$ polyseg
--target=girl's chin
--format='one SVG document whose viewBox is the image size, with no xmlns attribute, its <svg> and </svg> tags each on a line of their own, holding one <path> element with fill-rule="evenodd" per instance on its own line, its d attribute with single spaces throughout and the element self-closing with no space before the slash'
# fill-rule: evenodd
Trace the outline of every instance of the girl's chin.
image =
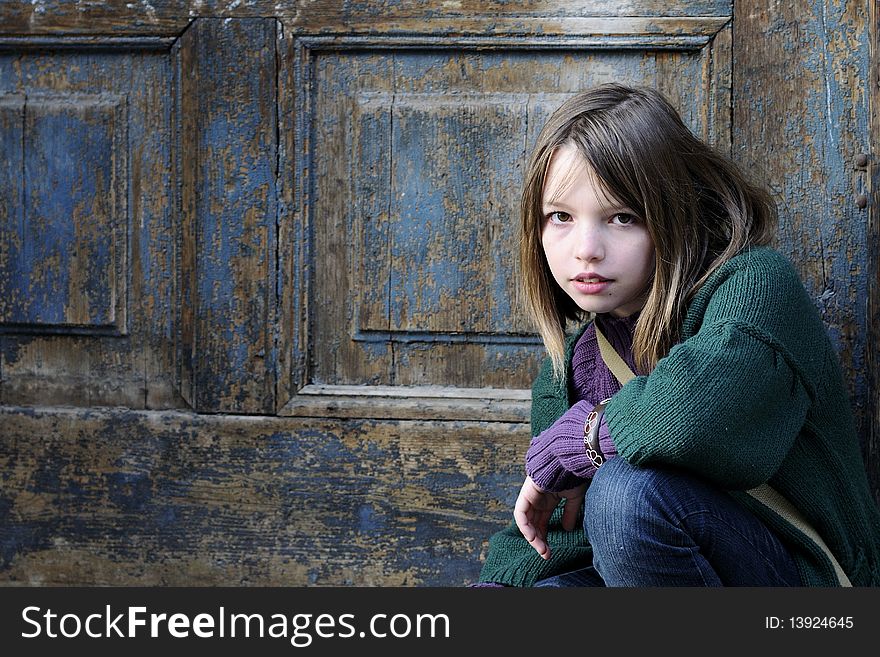
<svg viewBox="0 0 880 657">
<path fill-rule="evenodd" d="M 627 304 L 620 306 L 610 303 L 603 303 L 599 302 L 587 303 L 581 302 L 576 305 L 583 311 L 594 314 L 609 314 L 618 317 L 626 317 L 640 310 L 643 304 Z"/>
</svg>

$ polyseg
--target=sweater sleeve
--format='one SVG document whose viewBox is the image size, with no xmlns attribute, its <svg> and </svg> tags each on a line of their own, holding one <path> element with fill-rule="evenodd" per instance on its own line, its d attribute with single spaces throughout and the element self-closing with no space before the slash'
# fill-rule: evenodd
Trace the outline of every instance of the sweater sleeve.
<svg viewBox="0 0 880 657">
<path fill-rule="evenodd" d="M 529 587 L 539 580 L 590 565 L 592 561 L 592 549 L 585 537 L 581 517 L 573 531 L 567 531 L 562 528 L 561 520 L 564 507 L 564 502 L 554 512 L 549 522 L 547 540 L 551 547 L 551 558 L 545 561 L 524 538 L 513 521 L 506 528 L 490 536 L 487 557 L 480 574 L 479 581 L 517 587 Z"/>
<path fill-rule="evenodd" d="M 538 435 L 550 426 L 569 409 L 569 400 L 568 383 L 571 351 L 590 323 L 582 325 L 580 330 L 568 337 L 566 344 L 567 357 L 566 370 L 563 380 L 558 380 L 554 374 L 550 357 L 544 359 L 532 387 L 531 414 L 531 424 L 532 436 Z"/>
<path fill-rule="evenodd" d="M 797 290 L 785 288 L 791 277 L 777 276 L 764 283 L 752 272 L 751 277 L 735 275 L 711 293 L 698 332 L 671 349 L 648 376 L 635 377 L 608 404 L 605 415 L 620 456 L 634 464 L 666 463 L 692 470 L 728 489 L 747 489 L 766 482 L 779 468 L 803 426 L 811 403 L 811 385 L 802 365 L 805 347 L 785 338 L 806 321 L 791 311 L 798 307 L 787 295 L 776 301 L 768 291 L 774 286 L 797 297 Z"/>
<path fill-rule="evenodd" d="M 583 400 L 576 403 L 552 425 L 532 440 L 526 455 L 526 472 L 541 489 L 547 491 L 560 491 L 576 487 L 595 474 L 596 468 L 586 454 L 583 438 L 586 418 L 594 406 L 588 402 Z M 606 458 L 610 458 L 617 453 L 603 417 L 600 424 L 599 433 L 600 446 Z"/>
<path fill-rule="evenodd" d="M 544 578 L 587 566 L 592 562 L 592 549 L 585 537 L 582 525 L 582 516 L 573 531 L 565 531 L 561 522 L 564 502 L 554 511 L 548 526 L 547 542 L 551 547 L 551 559 L 542 559 L 521 534 L 515 522 L 510 522 L 506 528 L 493 534 L 489 540 L 487 557 L 480 574 L 480 581 L 519 587 L 529 586 Z M 531 420 L 532 436 L 541 434 L 557 421 L 568 409 L 568 397 L 565 383 L 554 378 L 551 362 L 548 357 L 543 363 L 533 386 Z M 583 332 L 578 332 L 570 338 L 568 345 L 572 347 Z"/>
</svg>

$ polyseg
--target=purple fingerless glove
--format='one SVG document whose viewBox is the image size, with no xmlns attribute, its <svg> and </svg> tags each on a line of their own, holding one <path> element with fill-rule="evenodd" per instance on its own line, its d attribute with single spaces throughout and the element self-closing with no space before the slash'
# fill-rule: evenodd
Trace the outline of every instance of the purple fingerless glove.
<svg viewBox="0 0 880 657">
<path fill-rule="evenodd" d="M 593 405 L 583 400 L 576 403 L 551 426 L 532 440 L 526 455 L 526 471 L 538 487 L 546 491 L 561 491 L 576 487 L 595 474 L 596 468 L 586 453 L 583 440 L 584 434 L 584 425 Z M 617 450 L 611 437 L 604 416 L 599 426 L 599 442 L 606 459 L 616 456 Z"/>
</svg>

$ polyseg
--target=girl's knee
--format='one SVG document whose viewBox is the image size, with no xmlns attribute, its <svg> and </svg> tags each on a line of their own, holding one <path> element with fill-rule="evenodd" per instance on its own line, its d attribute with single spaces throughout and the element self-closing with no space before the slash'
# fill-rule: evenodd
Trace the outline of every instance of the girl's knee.
<svg viewBox="0 0 880 657">
<path fill-rule="evenodd" d="M 621 457 L 609 459 L 595 474 L 586 494 L 586 506 L 596 507 L 597 512 L 611 512 L 611 507 L 621 507 L 636 494 L 647 485 L 651 475 L 652 470 L 631 465 Z"/>
<path fill-rule="evenodd" d="M 655 469 L 633 466 L 620 457 L 608 461 L 597 471 L 586 493 L 584 519 L 584 528 L 594 549 L 601 549 L 603 543 L 617 544 L 628 536 L 645 532 L 661 511 L 664 486 L 664 473 Z"/>
</svg>

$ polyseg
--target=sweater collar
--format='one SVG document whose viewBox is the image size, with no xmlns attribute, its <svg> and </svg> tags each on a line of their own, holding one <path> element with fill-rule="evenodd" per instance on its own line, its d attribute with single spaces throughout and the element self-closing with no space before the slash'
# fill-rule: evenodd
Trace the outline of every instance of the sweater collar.
<svg viewBox="0 0 880 657">
<path fill-rule="evenodd" d="M 608 313 L 596 315 L 595 321 L 598 327 L 609 340 L 613 344 L 627 344 L 631 343 L 639 313 L 634 313 L 625 317 L 617 317 Z"/>
</svg>

